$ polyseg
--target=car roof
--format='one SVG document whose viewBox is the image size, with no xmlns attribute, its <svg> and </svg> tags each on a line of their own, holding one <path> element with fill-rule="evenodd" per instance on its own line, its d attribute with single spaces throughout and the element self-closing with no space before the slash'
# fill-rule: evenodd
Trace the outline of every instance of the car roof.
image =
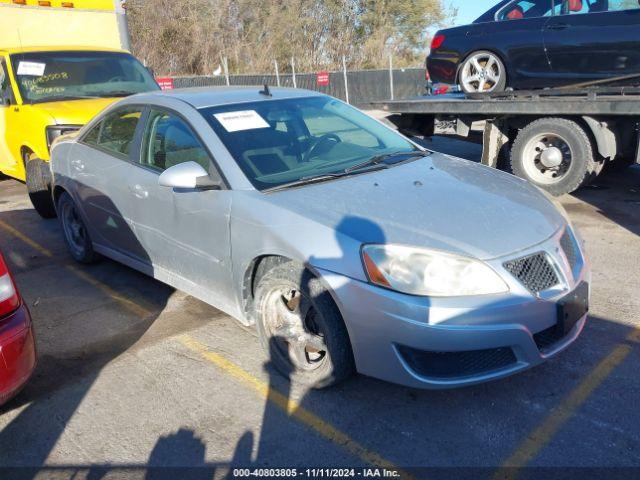
<svg viewBox="0 0 640 480">
<path fill-rule="evenodd" d="M 129 97 L 131 102 L 140 101 L 153 103 L 154 99 L 170 97 L 178 99 L 189 104 L 197 109 L 216 106 L 252 102 L 279 100 L 293 98 L 303 98 L 324 95 L 317 92 L 301 89 L 269 87 L 271 97 L 260 93 L 265 88 L 260 86 L 241 87 L 233 86 L 216 87 L 214 86 L 160 91 L 144 93 Z"/>
<path fill-rule="evenodd" d="M 92 52 L 90 51 L 102 52 L 131 53 L 125 50 L 102 47 L 93 47 L 71 46 L 31 46 L 27 47 L 20 47 L 0 48 L 0 53 L 13 54 L 39 52 Z"/>
</svg>

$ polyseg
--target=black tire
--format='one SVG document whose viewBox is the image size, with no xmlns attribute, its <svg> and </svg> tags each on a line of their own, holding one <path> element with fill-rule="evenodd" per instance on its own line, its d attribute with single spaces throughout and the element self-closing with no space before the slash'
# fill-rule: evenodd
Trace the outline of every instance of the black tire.
<svg viewBox="0 0 640 480">
<path fill-rule="evenodd" d="M 355 367 L 352 350 L 347 330 L 340 313 L 330 294 L 318 279 L 302 266 L 294 262 L 288 262 L 276 266 L 266 272 L 257 281 L 255 300 L 257 330 L 263 347 L 269 355 L 272 364 L 276 369 L 293 383 L 318 389 L 327 387 L 345 380 L 355 372 Z M 303 354 L 307 363 L 302 367 L 296 364 L 295 355 L 291 353 L 295 343 L 286 338 L 273 333 L 270 310 L 275 307 L 270 302 L 284 291 L 297 292 L 298 306 L 289 312 L 300 319 L 306 333 L 321 339 L 326 350 L 316 350 L 308 351 L 305 347 Z"/>
<path fill-rule="evenodd" d="M 50 178 L 48 166 L 44 161 L 31 157 L 25 158 L 26 183 L 29 197 L 36 211 L 42 218 L 47 219 L 55 218 L 57 215 L 52 195 Z"/>
<path fill-rule="evenodd" d="M 65 242 L 71 255 L 77 262 L 85 264 L 91 264 L 98 260 L 98 254 L 95 253 L 89 232 L 84 221 L 73 200 L 69 194 L 65 192 L 60 195 L 57 205 L 58 205 L 59 218 Z"/>
<path fill-rule="evenodd" d="M 495 53 L 484 50 L 479 51 L 476 51 L 470 54 L 460 66 L 458 74 L 458 83 L 462 91 L 466 94 L 478 94 L 482 92 L 468 90 L 462 80 L 462 76 L 467 64 L 471 62 L 476 57 L 479 55 L 489 55 L 493 57 L 497 63 L 501 74 L 499 79 L 494 88 L 486 93 L 497 93 L 504 92 L 507 87 L 507 74 L 505 66 L 501 59 Z"/>
<path fill-rule="evenodd" d="M 602 169 L 602 162 L 596 161 L 594 152 L 590 138 L 582 127 L 574 121 L 561 118 L 543 118 L 529 124 L 519 132 L 513 144 L 511 152 L 511 166 L 514 174 L 531 182 L 555 196 L 571 193 L 591 181 Z M 524 162 L 529 162 L 528 169 L 534 160 L 527 157 L 528 146 L 538 137 L 546 134 L 561 137 L 570 150 L 570 163 L 565 172 L 551 183 L 546 183 L 539 181 L 528 173 Z"/>
</svg>

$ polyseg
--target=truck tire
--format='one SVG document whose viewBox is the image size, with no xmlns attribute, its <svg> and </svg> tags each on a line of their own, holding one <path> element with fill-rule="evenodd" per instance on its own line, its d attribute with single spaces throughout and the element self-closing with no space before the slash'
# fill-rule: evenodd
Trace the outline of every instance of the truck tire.
<svg viewBox="0 0 640 480">
<path fill-rule="evenodd" d="M 319 389 L 333 385 L 351 376 L 356 371 L 349 337 L 341 315 L 330 294 L 312 273 L 296 262 L 287 262 L 276 266 L 265 272 L 262 278 L 258 279 L 255 297 L 256 315 L 256 324 L 261 343 L 268 354 L 273 367 L 293 383 Z"/>
<path fill-rule="evenodd" d="M 49 171 L 45 162 L 32 156 L 25 159 L 26 183 L 29 197 L 35 209 L 40 216 L 45 219 L 55 218 L 57 216 L 51 190 Z"/>
<path fill-rule="evenodd" d="M 592 180 L 601 171 L 601 165 L 596 161 L 591 141 L 584 129 L 576 122 L 561 118 L 544 118 L 532 122 L 519 132 L 513 145 L 511 153 L 511 166 L 514 174 L 531 182 L 555 196 L 571 193 Z"/>
</svg>

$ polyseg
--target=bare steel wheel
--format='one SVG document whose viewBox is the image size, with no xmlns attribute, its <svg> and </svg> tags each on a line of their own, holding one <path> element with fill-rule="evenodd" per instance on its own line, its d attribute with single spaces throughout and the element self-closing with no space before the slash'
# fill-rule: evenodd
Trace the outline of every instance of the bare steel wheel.
<svg viewBox="0 0 640 480">
<path fill-rule="evenodd" d="M 537 183 L 544 185 L 548 185 L 560 182 L 569 170 L 572 160 L 572 153 L 571 148 L 567 142 L 561 135 L 550 133 L 544 133 L 533 137 L 528 141 L 524 148 L 523 166 L 527 173 L 528 177 Z"/>
<path fill-rule="evenodd" d="M 589 182 L 596 173 L 601 165 L 596 161 L 594 151 L 589 137 L 582 126 L 572 120 L 550 117 L 535 120 L 520 130 L 512 146 L 511 153 L 511 165 L 513 173 L 520 177 L 528 180 L 540 187 L 557 196 L 572 192 Z"/>
<path fill-rule="evenodd" d="M 480 93 L 499 92 L 504 91 L 506 84 L 506 73 L 504 65 L 500 59 L 493 53 L 486 51 L 480 51 L 473 54 L 466 59 L 461 68 L 459 76 L 460 86 L 465 93 Z"/>
<path fill-rule="evenodd" d="M 334 384 L 350 376 L 355 370 L 352 350 L 345 324 L 330 294 L 319 280 L 300 264 L 289 261 L 272 267 L 258 279 L 255 296 L 256 322 L 261 343 L 269 355 L 271 365 L 293 382 L 315 388 L 323 388 Z"/>
</svg>

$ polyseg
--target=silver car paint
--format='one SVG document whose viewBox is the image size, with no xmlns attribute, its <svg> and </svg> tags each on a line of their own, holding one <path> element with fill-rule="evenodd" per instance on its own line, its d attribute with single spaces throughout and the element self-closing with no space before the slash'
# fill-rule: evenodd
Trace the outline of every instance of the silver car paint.
<svg viewBox="0 0 640 480">
<path fill-rule="evenodd" d="M 420 387 L 435 388 L 473 383 L 507 375 L 541 362 L 545 358 L 536 348 L 531 335 L 555 323 L 555 301 L 581 281 L 590 279 L 586 262 L 574 279 L 557 245 L 567 225 L 562 215 L 536 188 L 512 176 L 484 167 L 438 154 L 391 169 L 320 184 L 271 193 L 256 191 L 195 107 L 260 100 L 268 101 L 249 88 L 234 90 L 143 94 L 125 99 L 106 111 L 128 104 L 150 104 L 172 109 L 184 117 L 200 135 L 224 175 L 229 190 L 180 192 L 158 185 L 158 173 L 127 162 L 105 159 L 101 153 L 69 138 L 57 143 L 52 150 L 52 169 L 55 186 L 66 189 L 79 204 L 96 244 L 96 250 L 202 299 L 250 325 L 253 319 L 245 309 L 245 279 L 255 259 L 265 255 L 280 255 L 307 264 L 330 290 L 346 321 L 359 371 L 379 378 Z M 485 259 L 509 284 L 511 291 L 508 295 L 441 299 L 414 297 L 368 285 L 359 255 L 362 244 L 386 242 L 435 248 Z M 398 341 L 410 346 L 434 347 L 450 351 L 511 345 L 520 360 L 515 367 L 487 376 L 445 382 L 416 377 L 403 363 L 394 348 Z M 564 280 L 563 288 L 546 298 L 535 298 L 502 268 L 503 259 L 542 248 L 555 259 Z M 96 221 L 106 222 L 104 212 L 121 217 L 135 237 L 129 249 L 143 254 L 133 258 L 122 247 L 123 238 L 109 239 L 104 227 L 94 228 Z M 299 90 L 273 89 L 273 99 L 319 95 Z M 558 351 L 573 341 L 584 324 L 582 320 Z M 78 136 L 95 123 L 94 119 Z"/>
</svg>

